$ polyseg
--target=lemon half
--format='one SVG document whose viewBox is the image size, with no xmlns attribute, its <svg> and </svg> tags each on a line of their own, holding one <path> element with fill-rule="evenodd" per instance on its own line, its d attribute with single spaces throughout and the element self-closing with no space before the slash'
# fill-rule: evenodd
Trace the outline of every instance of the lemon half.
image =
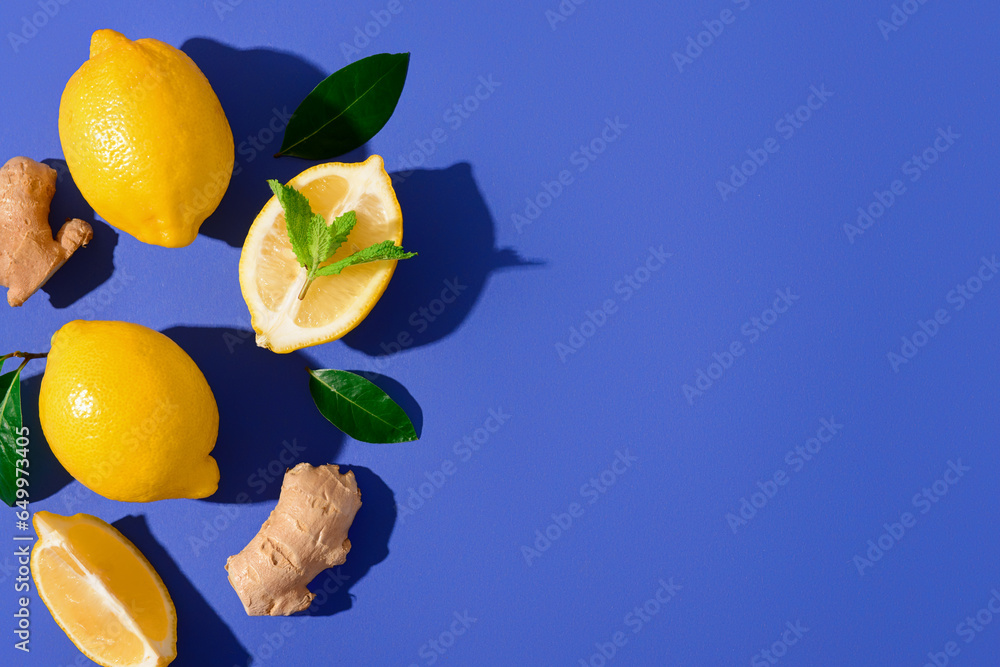
<svg viewBox="0 0 1000 667">
<path fill-rule="evenodd" d="M 282 354 L 338 339 L 359 324 L 367 315 L 385 290 L 395 270 L 396 260 L 382 261 L 348 267 L 340 274 L 316 278 L 302 301 L 298 297 L 307 277 L 307 270 L 298 263 L 288 238 L 283 211 L 276 197 L 272 197 L 259 214 L 250 229 L 243 247 L 239 268 L 241 290 L 250 311 L 258 345 Z M 398 246 L 402 241 L 402 213 L 381 157 L 376 155 L 361 163 L 329 163 L 315 166 L 296 176 L 289 184 L 307 197 L 315 214 L 323 214 L 329 223 L 336 217 L 352 210 L 356 212 L 357 223 L 347 240 L 329 261 L 333 262 L 376 243 L 391 239 Z"/>
</svg>

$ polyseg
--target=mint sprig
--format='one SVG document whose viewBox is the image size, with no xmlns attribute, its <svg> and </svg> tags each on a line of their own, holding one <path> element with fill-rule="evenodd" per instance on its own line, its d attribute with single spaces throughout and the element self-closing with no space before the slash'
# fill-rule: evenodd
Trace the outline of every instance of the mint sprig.
<svg viewBox="0 0 1000 667">
<path fill-rule="evenodd" d="M 349 211 L 337 217 L 328 225 L 324 216 L 314 213 L 307 197 L 293 187 L 272 179 L 267 182 L 284 210 L 288 236 L 297 260 L 307 271 L 307 279 L 298 296 L 300 300 L 304 299 L 308 289 L 317 277 L 341 274 L 343 270 L 351 266 L 376 261 L 408 259 L 418 254 L 404 251 L 402 247 L 395 245 L 393 241 L 387 240 L 357 251 L 349 256 L 331 264 L 324 265 L 346 241 L 357 222 L 356 211 Z"/>
</svg>

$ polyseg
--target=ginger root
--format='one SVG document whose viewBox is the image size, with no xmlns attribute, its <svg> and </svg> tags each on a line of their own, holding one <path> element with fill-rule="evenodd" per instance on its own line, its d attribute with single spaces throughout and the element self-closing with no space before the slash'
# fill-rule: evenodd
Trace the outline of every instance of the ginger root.
<svg viewBox="0 0 1000 667">
<path fill-rule="evenodd" d="M 54 238 L 48 220 L 51 202 L 55 194 L 57 174 L 51 167 L 25 157 L 14 157 L 0 169 L 0 286 L 8 287 L 7 300 L 10 306 L 19 306 L 40 288 L 69 258 L 81 246 L 85 246 L 92 238 L 92 227 L 80 219 L 68 219 Z"/>
<path fill-rule="evenodd" d="M 300 463 L 286 472 L 277 505 L 254 538 L 242 551 L 228 559 L 225 567 L 230 583 L 240 598 L 248 615 L 288 615 L 307 609 L 316 595 L 307 590 L 307 584 L 323 570 L 344 563 L 351 547 L 348 531 L 361 504 L 361 496 L 353 472 L 340 475 L 338 465 L 324 465 L 314 467 L 307 463 Z"/>
</svg>

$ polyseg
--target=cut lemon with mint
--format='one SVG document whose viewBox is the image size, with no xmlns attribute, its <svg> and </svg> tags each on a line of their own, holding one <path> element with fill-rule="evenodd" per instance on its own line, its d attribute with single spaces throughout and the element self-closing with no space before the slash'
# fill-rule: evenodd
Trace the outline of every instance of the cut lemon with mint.
<svg viewBox="0 0 1000 667">
<path fill-rule="evenodd" d="M 91 660 L 106 667 L 157 667 L 170 664 L 176 656 L 176 614 L 174 605 L 160 577 L 139 550 L 114 527 L 93 515 L 79 514 L 69 517 L 39 510 L 32 519 L 39 539 L 31 552 L 31 573 L 41 598 L 57 623 L 78 648 Z"/>
<path fill-rule="evenodd" d="M 398 260 L 414 256 L 401 248 L 403 227 L 401 210 L 381 156 L 374 155 L 362 163 L 327 163 L 307 169 L 284 186 L 276 181 L 269 182 L 275 196 L 266 204 L 250 228 L 242 252 L 239 268 L 240 287 L 249 309 L 258 345 L 282 354 L 336 340 L 357 326 L 368 314 L 388 286 Z"/>
</svg>

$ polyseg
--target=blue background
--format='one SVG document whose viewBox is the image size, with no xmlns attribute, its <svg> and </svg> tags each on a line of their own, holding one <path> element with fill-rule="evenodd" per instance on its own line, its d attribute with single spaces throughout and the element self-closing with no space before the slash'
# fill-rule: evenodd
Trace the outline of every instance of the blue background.
<svg viewBox="0 0 1000 667">
<path fill-rule="evenodd" d="M 62 86 L 87 57 L 91 31 L 104 27 L 181 46 L 202 68 L 219 94 L 235 134 L 239 171 L 218 211 L 189 248 L 171 250 L 142 244 L 96 219 L 63 172 L 52 220 L 74 215 L 95 221 L 96 239 L 21 309 L 1 308 L 0 350 L 45 350 L 55 329 L 75 318 L 130 320 L 168 333 L 198 361 L 217 395 L 222 421 L 216 452 L 224 478 L 214 498 L 130 505 L 105 500 L 67 478 L 33 430 L 33 510 L 91 513 L 113 522 L 150 557 L 174 596 L 180 620 L 178 665 L 602 665 L 764 665 L 776 660 L 789 665 L 923 665 L 955 641 L 951 665 L 994 665 L 1000 652 L 1000 622 L 962 631 L 1000 586 L 997 345 L 1000 281 L 975 283 L 982 259 L 1000 254 L 997 175 L 999 6 L 929 0 L 891 33 L 892 2 L 803 3 L 790 0 L 584 2 L 557 22 L 558 2 L 436 3 L 409 1 L 360 48 L 344 50 L 387 5 L 382 0 L 131 3 L 120 0 L 48 2 L 59 11 L 28 26 L 44 1 L 6 0 L 0 9 L 0 156 L 61 160 L 56 120 Z M 236 267 L 245 230 L 269 196 L 265 178 L 287 179 L 313 163 L 271 157 L 281 140 L 267 128 L 327 74 L 362 56 L 401 50 L 413 52 L 407 86 L 392 121 L 352 160 L 377 152 L 398 172 L 406 155 L 420 167 L 398 184 L 408 246 L 422 255 L 403 264 L 370 318 L 343 340 L 282 357 L 253 346 Z M 316 580 L 333 593 L 306 618 L 247 618 L 226 579 L 222 564 L 249 541 L 275 504 L 282 448 L 311 463 L 335 462 L 355 469 L 365 501 L 350 534 L 354 547 L 343 568 Z M 316 412 L 308 395 L 305 365 L 369 371 L 413 414 L 423 435 L 418 443 L 374 446 L 345 438 Z M 15 651 L 9 629 L 0 643 L 4 665 L 88 665 L 34 596 L 31 654 Z M 0 614 L 14 613 L 13 514 L 0 521 Z M 907 362 L 894 368 L 888 357 L 942 308 L 950 319 Z M 898 178 L 906 190 L 861 236 L 844 230 Z M 447 279 L 464 285 L 460 298 L 420 332 L 408 316 L 433 305 Z M 913 182 L 903 164 L 932 145 L 940 129 L 960 136 Z M 875 561 L 859 560 L 906 511 L 916 522 Z M 807 461 L 793 452 L 816 434 L 824 418 L 843 427 Z M 934 502 L 918 499 L 950 466 L 969 468 Z M 25 384 L 25 412 L 31 425 L 42 365 L 34 361 Z M 752 174 L 735 192 L 719 193 L 734 164 Z M 793 305 L 773 320 L 776 290 L 791 290 Z M 610 144 L 598 141 L 608 118 L 626 126 Z M 626 641 L 609 661 L 598 653 L 619 631 Z M 458 637 L 448 634 L 456 613 L 476 620 Z M 509 416 L 494 433 L 482 431 L 492 409 Z M 668 602 L 654 602 L 662 581 L 681 587 Z M 650 246 L 672 256 L 647 273 Z M 774 149 L 763 165 L 742 164 L 766 145 Z M 389 343 L 404 331 L 415 343 L 397 353 Z M 554 199 L 545 190 L 564 170 L 567 183 Z M 833 94 L 808 110 L 812 85 Z M 635 458 L 610 473 L 618 452 Z M 952 290 L 970 280 L 971 301 Z M 481 441 L 471 457 L 458 441 Z M 807 121 L 777 125 L 796 111 Z M 447 140 L 426 142 L 439 127 Z M 738 340 L 742 356 L 724 354 Z"/>
</svg>

